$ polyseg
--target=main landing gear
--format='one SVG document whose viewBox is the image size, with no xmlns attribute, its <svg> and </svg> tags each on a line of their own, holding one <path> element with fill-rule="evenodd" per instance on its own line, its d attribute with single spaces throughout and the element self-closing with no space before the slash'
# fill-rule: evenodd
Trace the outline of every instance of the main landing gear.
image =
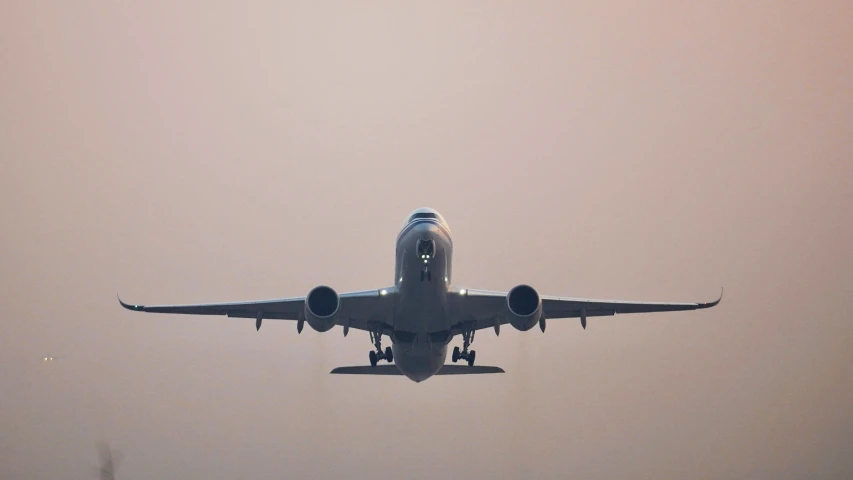
<svg viewBox="0 0 853 480">
<path fill-rule="evenodd" d="M 371 350 L 369 353 L 369 358 L 371 366 L 376 366 L 379 360 L 385 359 L 389 363 L 393 361 L 393 349 L 389 346 L 385 348 L 384 353 L 381 347 L 381 333 L 370 332 L 370 338 L 376 349 L 375 351 Z"/>
<path fill-rule="evenodd" d="M 451 360 L 455 363 L 460 359 L 467 360 L 468 366 L 473 366 L 475 361 L 476 352 L 474 350 L 468 351 L 469 346 L 473 343 L 474 337 L 474 330 L 466 332 L 463 332 L 463 348 L 461 352 L 458 346 L 454 347 Z"/>
</svg>

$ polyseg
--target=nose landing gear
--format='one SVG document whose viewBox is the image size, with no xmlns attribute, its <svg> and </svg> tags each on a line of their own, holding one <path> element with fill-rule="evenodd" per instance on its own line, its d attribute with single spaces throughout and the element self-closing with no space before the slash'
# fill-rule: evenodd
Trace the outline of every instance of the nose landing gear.
<svg viewBox="0 0 853 480">
<path fill-rule="evenodd" d="M 421 271 L 420 278 L 421 281 L 431 281 L 431 273 L 429 269 L 429 262 L 435 255 L 435 243 L 433 239 L 425 238 L 418 241 L 417 248 L 418 259 L 423 260 L 423 270 Z"/>
<path fill-rule="evenodd" d="M 463 332 L 463 348 L 461 352 L 458 346 L 454 347 L 451 359 L 455 364 L 460 359 L 466 360 L 469 366 L 473 366 L 475 361 L 476 352 L 474 350 L 468 351 L 469 346 L 473 343 L 475 330 Z"/>
<path fill-rule="evenodd" d="M 384 353 L 381 347 L 381 333 L 369 332 L 371 341 L 374 345 L 376 349 L 375 351 L 371 350 L 369 353 L 369 358 L 371 366 L 376 366 L 379 360 L 386 359 L 390 364 L 393 360 L 393 349 L 389 346 L 385 348 Z"/>
</svg>

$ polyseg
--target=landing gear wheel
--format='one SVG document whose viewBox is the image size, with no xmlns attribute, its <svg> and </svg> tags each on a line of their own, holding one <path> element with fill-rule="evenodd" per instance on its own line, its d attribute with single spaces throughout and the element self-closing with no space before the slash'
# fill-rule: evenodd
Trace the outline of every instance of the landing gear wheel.
<svg viewBox="0 0 853 480">
<path fill-rule="evenodd" d="M 451 359 L 453 363 L 455 363 L 459 360 L 460 356 L 460 350 L 458 346 L 455 346 L 453 350 Z"/>
<path fill-rule="evenodd" d="M 384 359 L 388 361 L 389 363 L 393 361 L 393 352 L 391 347 L 386 347 L 384 351 L 381 346 L 381 333 L 370 331 L 370 338 L 376 350 L 369 351 L 369 357 L 371 365 L 375 367 L 379 361 Z"/>
<path fill-rule="evenodd" d="M 462 333 L 463 339 L 463 347 L 460 353 L 459 347 L 454 347 L 453 360 L 455 363 L 460 358 L 467 361 L 469 366 L 473 366 L 474 364 L 476 354 L 474 350 L 469 351 L 469 346 L 473 343 L 475 330 L 470 331 L 466 331 Z"/>
</svg>

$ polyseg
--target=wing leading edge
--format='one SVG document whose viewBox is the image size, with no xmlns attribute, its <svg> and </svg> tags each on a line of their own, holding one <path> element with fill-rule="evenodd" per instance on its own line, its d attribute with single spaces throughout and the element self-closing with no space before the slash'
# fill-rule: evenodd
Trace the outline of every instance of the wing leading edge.
<svg viewBox="0 0 853 480">
<path fill-rule="evenodd" d="M 256 318 L 260 327 L 260 319 L 287 320 L 304 320 L 305 296 L 278 299 L 238 302 L 200 304 L 160 305 L 151 306 L 126 303 L 119 297 L 119 304 L 128 310 L 152 313 L 199 315 L 217 315 L 235 318 Z M 341 293 L 337 325 L 363 330 L 384 329 L 382 314 L 383 304 L 395 294 L 392 288 Z"/>
<path fill-rule="evenodd" d="M 129 310 L 154 313 L 202 315 L 221 315 L 240 318 L 255 318 L 260 313 L 267 319 L 275 319 L 298 320 L 299 315 L 304 307 L 304 297 L 297 297 L 281 299 L 256 301 L 202 304 L 168 305 L 147 306 L 126 303 L 119 298 L 120 305 Z"/>
<path fill-rule="evenodd" d="M 639 302 L 631 301 L 585 299 L 579 298 L 546 296 L 542 296 L 543 310 L 547 319 L 570 318 L 578 318 L 582 316 L 606 316 L 618 314 L 663 312 L 672 311 L 683 311 L 710 308 L 720 303 L 723 293 L 721 288 L 720 296 L 712 302 L 696 303 Z"/>
<path fill-rule="evenodd" d="M 619 314 L 664 312 L 694 310 L 710 308 L 720 303 L 723 293 L 721 288 L 720 296 L 712 302 L 694 303 L 648 302 L 590 299 L 541 295 L 543 319 L 581 318 L 584 328 L 587 317 L 608 316 Z M 506 292 L 467 289 L 454 292 L 458 307 L 466 318 L 473 318 L 476 322 L 476 329 L 488 328 L 509 323 L 509 319 L 506 315 Z"/>
</svg>

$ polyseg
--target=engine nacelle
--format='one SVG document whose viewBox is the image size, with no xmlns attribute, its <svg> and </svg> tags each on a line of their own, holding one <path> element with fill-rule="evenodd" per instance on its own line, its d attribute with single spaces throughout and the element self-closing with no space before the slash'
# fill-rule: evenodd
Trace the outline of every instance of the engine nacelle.
<svg viewBox="0 0 853 480">
<path fill-rule="evenodd" d="M 507 297 L 506 308 L 510 323 L 514 328 L 520 331 L 527 331 L 534 327 L 539 321 L 542 316 L 542 302 L 538 293 L 533 287 L 523 284 L 515 287 L 507 293 Z"/>
<path fill-rule="evenodd" d="M 326 332 L 336 325 L 336 317 L 339 309 L 340 303 L 339 297 L 335 290 L 327 286 L 318 286 L 311 290 L 306 298 L 304 311 L 305 319 L 309 326 L 317 332 Z"/>
</svg>

